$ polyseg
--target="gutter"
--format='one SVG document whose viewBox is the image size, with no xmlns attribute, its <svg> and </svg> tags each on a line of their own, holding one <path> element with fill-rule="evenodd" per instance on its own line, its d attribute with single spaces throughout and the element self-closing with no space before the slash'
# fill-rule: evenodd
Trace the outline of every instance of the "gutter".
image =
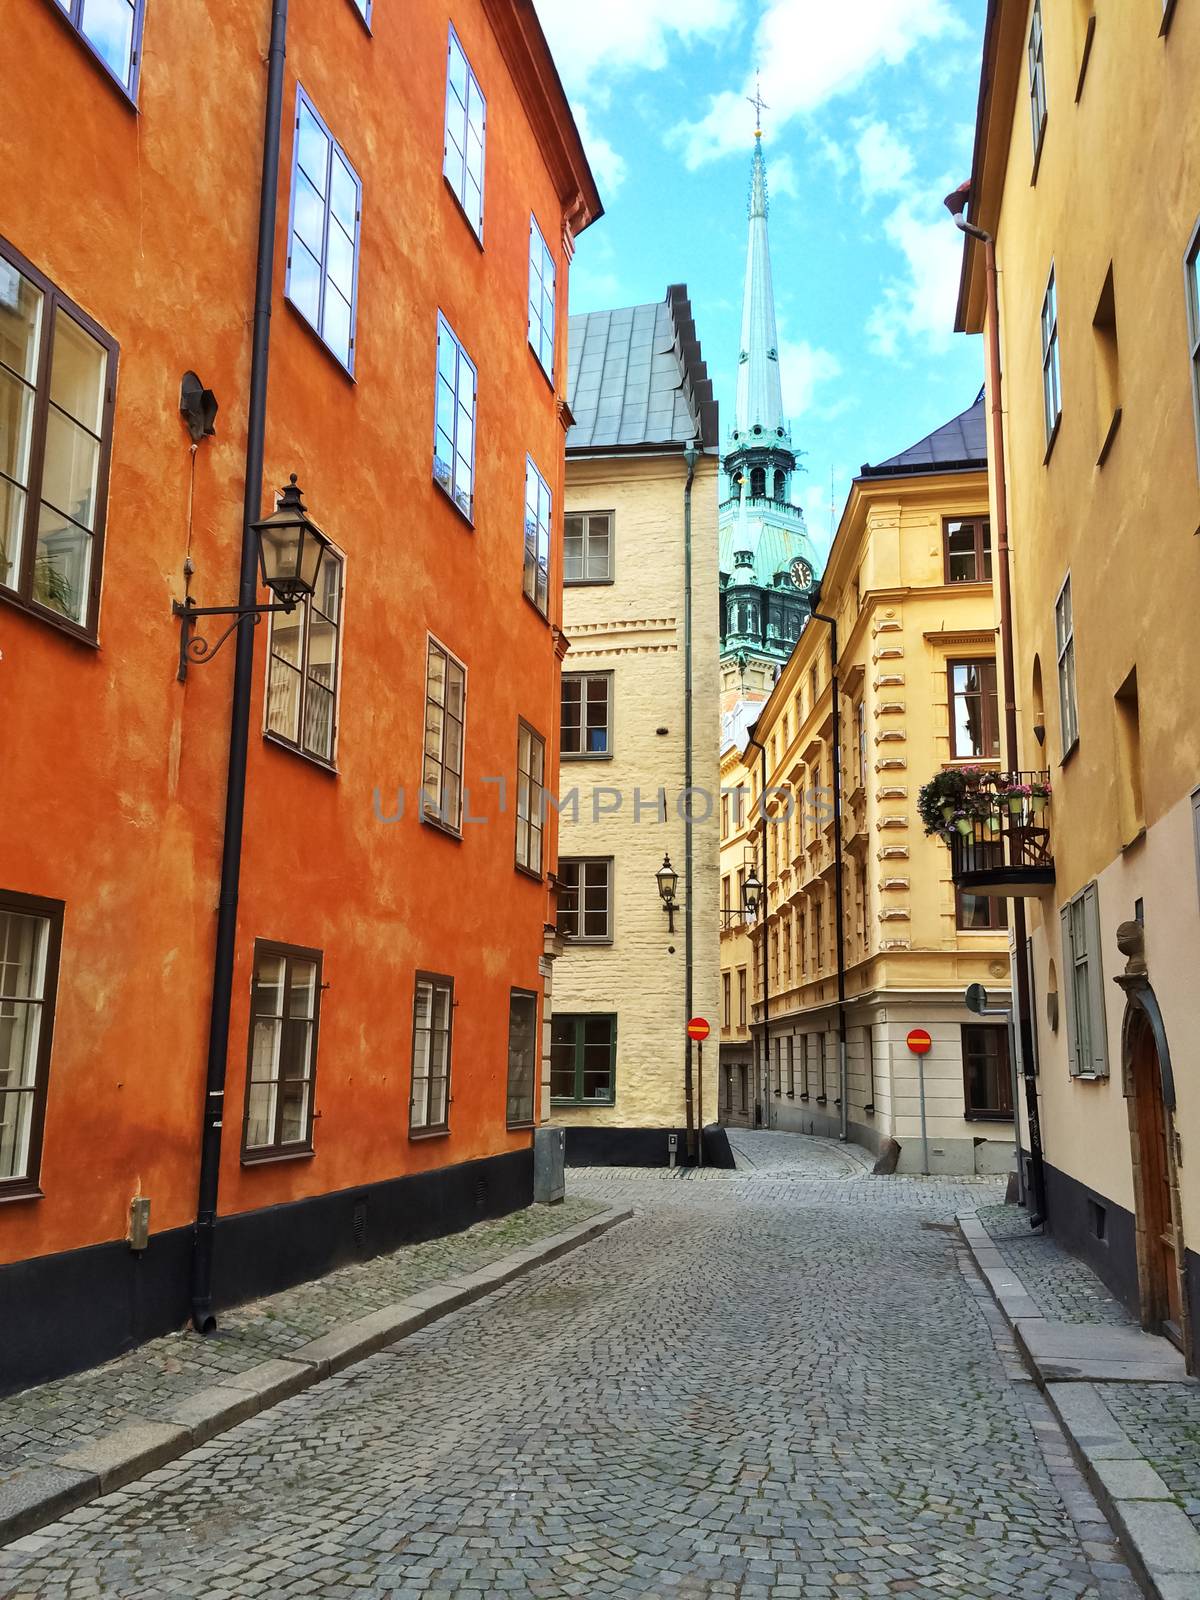
<svg viewBox="0 0 1200 1600">
<path fill-rule="evenodd" d="M 694 1001 L 693 963 L 694 955 L 694 856 L 692 802 L 693 780 L 693 676 L 692 523 L 692 494 L 695 469 L 701 453 L 694 439 L 684 448 L 683 457 L 687 473 L 684 491 L 684 659 L 685 741 L 684 792 L 686 796 L 684 899 L 685 921 L 685 1093 L 689 1155 L 703 1165 L 703 1104 L 695 1107 L 692 1060 L 692 1041 L 686 1030 L 686 1025 L 693 1015 Z"/>
<path fill-rule="evenodd" d="M 232 991 L 235 963 L 254 650 L 254 621 L 244 616 L 237 625 L 223 840 L 197 1202 L 191 1264 L 191 1309 L 194 1328 L 201 1333 L 213 1332 L 217 1324 L 212 1306 L 212 1283 Z M 288 0 L 272 0 L 258 231 L 258 244 L 244 482 L 244 503 L 238 604 L 253 609 L 257 600 L 257 541 L 249 526 L 261 516 L 270 331 L 285 64 Z"/>
</svg>

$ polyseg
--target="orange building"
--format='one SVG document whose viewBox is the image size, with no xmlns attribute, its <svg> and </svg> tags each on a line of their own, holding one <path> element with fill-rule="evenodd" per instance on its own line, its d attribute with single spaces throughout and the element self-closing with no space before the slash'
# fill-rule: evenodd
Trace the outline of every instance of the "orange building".
<svg viewBox="0 0 1200 1600">
<path fill-rule="evenodd" d="M 0 138 L 0 1140 L 0 1389 L 68 1370 L 237 1300 L 530 1201 L 554 835 L 540 793 L 556 791 L 567 272 L 573 238 L 602 208 L 531 0 L 405 3 L 221 0 L 196 9 L 143 0 L 90 9 L 77 0 L 2 0 L 7 53 L 24 64 Z M 329 545 L 313 597 L 263 620 L 188 618 L 189 633 L 222 647 L 181 667 L 178 605 L 267 604 L 250 573 L 254 523 L 293 472 Z M 238 814 L 239 714 L 246 762 L 244 828 Z"/>
</svg>

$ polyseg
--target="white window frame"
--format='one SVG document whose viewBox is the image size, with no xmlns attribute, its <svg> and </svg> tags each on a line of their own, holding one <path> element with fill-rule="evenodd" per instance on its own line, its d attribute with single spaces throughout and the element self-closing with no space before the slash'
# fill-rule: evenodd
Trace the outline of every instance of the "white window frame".
<svg viewBox="0 0 1200 1600">
<path fill-rule="evenodd" d="M 1027 46 L 1027 53 L 1032 140 L 1032 166 L 1035 179 L 1040 160 L 1048 114 L 1045 76 L 1044 33 L 1040 0 L 1034 0 Z"/>
<path fill-rule="evenodd" d="M 523 577 L 523 593 L 544 617 L 548 614 L 552 507 L 552 491 L 531 456 L 526 456 Z"/>
<path fill-rule="evenodd" d="M 614 674 L 612 670 L 593 672 L 563 672 L 561 682 L 564 687 L 571 680 L 581 684 L 578 730 L 581 749 L 567 750 L 564 735 L 566 730 L 565 705 L 560 712 L 560 756 L 567 761 L 612 759 L 614 739 Z M 590 726 L 588 712 L 590 702 L 589 685 L 601 679 L 605 685 L 605 750 L 594 751 L 586 747 L 587 734 Z M 723 798 L 727 807 L 728 796 Z"/>
<path fill-rule="evenodd" d="M 322 611 L 320 615 L 332 624 L 334 635 L 331 684 L 322 686 L 310 670 L 311 617 L 315 596 L 304 597 L 295 607 L 288 620 L 297 622 L 301 633 L 297 663 L 292 663 L 276 651 L 276 630 L 284 626 L 280 613 L 272 613 L 268 643 L 264 703 L 264 737 L 331 768 L 336 765 L 339 725 L 341 662 L 345 582 L 345 557 L 331 545 L 326 551 L 321 563 L 320 578 L 324 579 L 332 561 L 338 569 L 336 613 L 331 619 Z M 279 661 L 279 672 L 296 674 L 300 681 L 296 716 L 297 737 L 272 725 L 272 681 Z M 309 681 L 331 692 L 329 753 L 314 748 L 308 741 Z"/>
<path fill-rule="evenodd" d="M 564 531 L 564 586 L 609 583 L 614 581 L 614 551 L 613 547 L 615 515 L 612 510 L 600 511 L 571 511 L 566 513 Z M 591 526 L 593 519 L 605 521 L 607 531 L 605 571 L 602 575 L 593 575 L 589 569 L 592 559 L 590 547 L 591 535 Z M 579 538 L 580 576 L 570 576 L 567 570 L 569 547 L 575 537 L 568 525 L 577 520 L 580 525 Z"/>
<path fill-rule="evenodd" d="M 560 857 L 557 873 L 561 887 L 565 884 L 564 867 L 576 869 L 575 887 L 576 901 L 574 912 L 560 910 L 558 918 L 574 916 L 577 931 L 559 926 L 559 931 L 574 944 L 612 944 L 614 936 L 614 857 Z M 585 932 L 587 909 L 580 897 L 595 888 L 604 888 L 604 932 Z M 589 875 L 593 878 L 602 877 L 602 883 L 588 882 Z M 599 870 L 589 874 L 589 869 Z"/>
<path fill-rule="evenodd" d="M 1055 600 L 1055 631 L 1059 692 L 1061 761 L 1074 749 L 1079 739 L 1075 651 L 1073 628 L 1073 604 L 1070 572 L 1068 572 Z"/>
<path fill-rule="evenodd" d="M 297 82 L 293 134 L 294 143 L 289 204 L 288 250 L 285 279 L 285 296 L 345 371 L 355 375 L 359 262 L 361 237 L 362 183 L 357 171 L 302 85 Z M 297 201 L 304 183 L 313 192 L 322 209 L 319 255 L 297 227 Z M 326 143 L 323 174 L 310 173 L 301 158 L 301 123 L 306 113 Z M 299 253 L 314 263 L 318 277 L 318 294 L 315 308 L 303 304 L 293 280 Z M 334 172 L 339 167 L 354 189 L 353 237 L 349 235 L 335 206 Z M 332 245 L 339 237 L 351 247 L 349 300 L 331 270 Z M 344 352 L 330 337 L 328 312 L 330 292 L 347 306 L 346 344 Z"/>
<path fill-rule="evenodd" d="M 1098 896 L 1098 885 L 1093 881 L 1060 908 L 1062 943 L 1063 982 L 1067 1025 L 1068 1063 L 1070 1075 L 1076 1078 L 1106 1078 L 1109 1074 Z"/>
<path fill-rule="evenodd" d="M 452 1075 L 454 980 L 449 975 L 420 971 L 415 976 L 413 1003 L 413 1026 L 410 1081 L 410 1137 L 448 1132 Z M 443 1084 L 443 1116 L 434 1122 L 430 1116 L 434 1084 Z M 438 1076 L 433 1073 L 435 1036 L 443 1040 L 444 1072 Z M 423 991 L 427 992 L 427 1024 L 422 1028 L 418 1022 L 418 1006 Z M 421 1035 L 424 1035 L 424 1050 L 421 1049 Z M 418 1073 L 419 1063 L 425 1069 Z"/>
<path fill-rule="evenodd" d="M 1062 414 L 1062 398 L 1056 276 L 1055 264 L 1051 263 L 1040 315 L 1044 416 L 1047 453 L 1055 438 Z"/>
<path fill-rule="evenodd" d="M 469 226 L 482 244 L 486 155 L 486 98 L 455 30 L 451 24 L 448 39 L 444 134 L 443 174 Z M 472 157 L 477 149 L 477 173 L 472 171 Z M 462 93 L 455 85 L 456 75 L 463 79 Z"/>
<path fill-rule="evenodd" d="M 1197 452 L 1197 467 L 1200 474 L 1200 219 L 1198 219 L 1188 242 L 1184 260 L 1185 294 L 1190 365 L 1193 399 L 1193 415 Z"/>
<path fill-rule="evenodd" d="M 468 703 L 468 671 L 465 664 L 430 632 L 427 636 L 426 670 L 423 703 L 425 712 L 422 721 L 422 766 L 420 812 L 422 821 L 461 838 L 464 788 L 466 719 Z M 447 667 L 456 667 L 462 673 L 462 707 L 460 753 L 458 770 L 447 763 L 445 755 L 446 710 L 445 699 L 438 708 L 443 714 L 436 755 L 429 747 L 430 667 L 435 653 L 443 658 Z M 436 803 L 429 798 L 425 765 L 427 760 L 437 760 L 440 775 Z M 458 781 L 456 802 L 452 808 L 447 806 L 445 780 L 446 771 L 453 772 Z"/>
<path fill-rule="evenodd" d="M 464 517 L 473 524 L 475 477 L 475 443 L 477 419 L 477 369 L 445 316 L 439 310 L 436 352 L 433 479 Z M 438 448 L 442 440 L 449 448 L 449 461 Z M 448 398 L 451 413 L 449 419 L 444 408 Z M 464 447 L 463 431 L 470 432 Z M 469 405 L 464 397 L 469 387 Z M 452 432 L 446 425 L 452 423 Z"/>
<path fill-rule="evenodd" d="M 553 383 L 556 310 L 556 270 L 554 258 L 534 217 L 531 213 L 529 251 L 528 342 L 548 379 Z"/>
</svg>

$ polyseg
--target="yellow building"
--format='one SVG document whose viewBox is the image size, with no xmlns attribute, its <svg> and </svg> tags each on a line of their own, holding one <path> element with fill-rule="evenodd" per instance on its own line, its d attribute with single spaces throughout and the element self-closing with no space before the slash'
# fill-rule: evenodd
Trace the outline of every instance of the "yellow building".
<svg viewBox="0 0 1200 1600">
<path fill-rule="evenodd" d="M 671 1132 L 685 1160 L 688 1128 L 715 1122 L 717 1094 L 717 731 L 718 722 L 717 413 L 684 286 L 672 286 L 663 302 L 571 318 L 568 394 L 574 420 L 567 439 L 563 665 L 557 930 L 563 947 L 555 963 L 549 1094 L 552 1124 L 567 1126 L 567 1160 L 666 1164 Z M 689 1116 L 687 1020 L 705 1015 L 715 1030 L 702 1084 L 695 1047 Z M 678 877 L 675 908 L 668 914 L 655 878 L 667 856 Z M 686 826 L 688 786 L 695 788 L 694 823 Z"/>
<path fill-rule="evenodd" d="M 720 924 L 721 1003 L 720 1008 L 720 1116 L 726 1126 L 752 1126 L 761 1123 L 761 1100 L 756 1083 L 751 1025 L 754 959 L 745 907 L 745 886 L 748 879 L 761 878 L 760 845 L 749 806 L 744 755 L 747 736 L 763 702 L 744 700 L 722 717 L 721 779 Z"/>
<path fill-rule="evenodd" d="M 1013 1162 L 1012 1089 L 1007 1023 L 974 1015 L 963 1003 L 967 984 L 983 983 L 996 1010 L 1007 1004 L 1008 944 L 1003 902 L 955 893 L 946 844 L 926 836 L 916 810 L 917 788 L 935 769 L 996 768 L 999 756 L 994 617 L 983 406 L 981 400 L 934 434 L 855 479 L 828 559 L 818 606 L 764 705 L 747 709 L 756 718 L 740 758 L 738 728 L 730 724 L 723 765 L 724 784 L 747 789 L 747 828 L 738 828 L 738 796 L 723 798 L 722 905 L 729 908 L 722 944 L 722 982 L 733 1007 L 722 1055 L 722 1116 L 729 1121 L 756 1120 L 775 1127 L 836 1136 L 843 1130 L 842 1044 L 847 1085 L 844 1126 L 850 1138 L 898 1160 L 898 1171 L 1007 1172 Z M 753 1100 L 744 1110 L 741 1089 L 745 1031 L 736 1028 L 740 972 L 752 968 Z M 839 1006 L 834 692 L 840 725 L 844 1007 Z M 738 877 L 751 864 L 766 887 L 766 905 L 740 925 Z M 913 1054 L 907 1036 L 923 1028 L 931 1038 L 927 1055 Z M 831 679 L 831 628 L 821 615 L 837 622 L 837 687 Z"/>
<path fill-rule="evenodd" d="M 1200 925 L 1196 866 L 1200 839 L 1200 481 L 1200 123 L 1196 111 L 1200 10 L 1194 5 L 1002 0 L 990 5 L 968 220 L 995 237 L 1012 563 L 1018 748 L 1005 754 L 1014 767 L 1046 769 L 1053 789 L 1050 884 L 1026 886 L 1049 1228 L 1088 1260 L 1145 1320 L 1178 1340 L 1195 1366 L 1200 1302 L 1200 1075 Z M 972 333 L 989 326 L 985 244 L 976 238 L 967 243 L 958 323 Z"/>
</svg>

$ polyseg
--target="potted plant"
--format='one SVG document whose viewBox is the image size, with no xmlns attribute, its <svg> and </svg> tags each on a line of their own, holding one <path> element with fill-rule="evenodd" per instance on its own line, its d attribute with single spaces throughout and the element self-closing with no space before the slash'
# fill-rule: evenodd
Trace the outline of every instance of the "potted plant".
<svg viewBox="0 0 1200 1600">
<path fill-rule="evenodd" d="M 966 792 L 966 779 L 962 769 L 950 769 L 938 772 L 920 788 L 918 795 L 918 811 L 927 835 L 937 835 L 944 838 L 962 807 Z"/>
<path fill-rule="evenodd" d="M 1048 780 L 1036 780 L 1029 786 L 1030 794 L 1030 803 L 1033 814 L 1040 815 L 1045 809 L 1051 795 L 1051 786 Z"/>
<path fill-rule="evenodd" d="M 1006 801 L 1010 812 L 1014 815 L 1021 815 L 1031 794 L 1030 786 L 1025 784 L 1009 784 L 1001 791 L 1001 798 Z"/>
</svg>

